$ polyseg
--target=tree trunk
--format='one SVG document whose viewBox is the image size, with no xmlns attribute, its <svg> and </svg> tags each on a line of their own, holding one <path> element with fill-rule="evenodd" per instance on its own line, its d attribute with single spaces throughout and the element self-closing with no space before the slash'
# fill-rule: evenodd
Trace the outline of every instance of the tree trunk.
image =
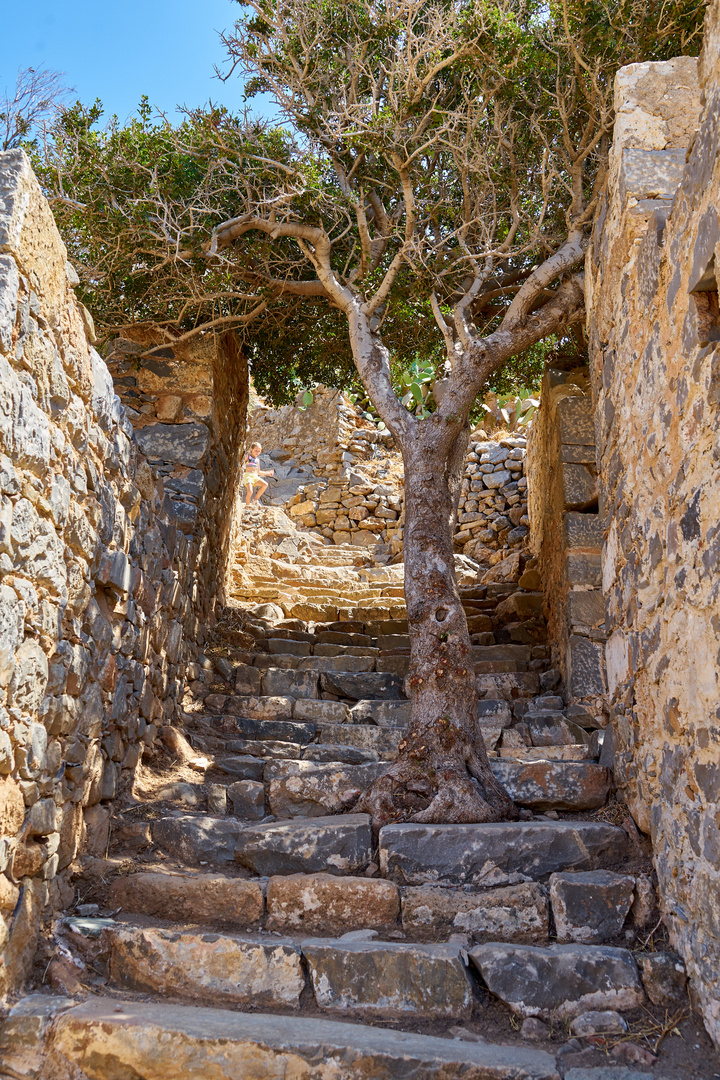
<svg viewBox="0 0 720 1080">
<path fill-rule="evenodd" d="M 404 539 L 405 590 L 411 653 L 409 685 L 411 720 L 398 757 L 386 773 L 363 794 L 353 810 L 371 813 L 375 830 L 391 822 L 460 823 L 517 820 L 517 809 L 490 769 L 478 719 L 478 699 L 468 626 L 456 583 L 453 554 L 453 538 L 462 467 L 469 434 L 467 427 L 448 449 L 442 419 L 436 415 L 416 425 L 402 445 L 405 470 L 405 516 Z"/>
</svg>

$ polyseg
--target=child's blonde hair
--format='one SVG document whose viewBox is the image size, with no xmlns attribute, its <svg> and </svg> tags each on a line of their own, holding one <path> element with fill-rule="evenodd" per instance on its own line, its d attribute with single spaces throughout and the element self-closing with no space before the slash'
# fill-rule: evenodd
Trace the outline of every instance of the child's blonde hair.
<svg viewBox="0 0 720 1080">
<path fill-rule="evenodd" d="M 254 442 L 254 443 L 250 445 L 250 450 L 257 449 L 261 450 L 262 448 L 261 444 L 258 442 Z"/>
</svg>

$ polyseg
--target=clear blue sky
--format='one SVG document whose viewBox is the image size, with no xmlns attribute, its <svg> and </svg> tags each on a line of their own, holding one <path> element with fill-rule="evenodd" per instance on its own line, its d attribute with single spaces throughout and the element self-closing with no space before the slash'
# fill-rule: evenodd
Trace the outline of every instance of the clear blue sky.
<svg viewBox="0 0 720 1080">
<path fill-rule="evenodd" d="M 213 64 L 221 65 L 225 55 L 217 32 L 231 28 L 242 9 L 235 0 L 112 0 L 27 0 L 27 4 L 2 0 L 0 18 L 0 93 L 14 85 L 18 68 L 43 66 L 66 73 L 66 81 L 85 104 L 101 98 L 107 116 L 116 112 L 122 121 L 134 113 L 142 95 L 147 94 L 152 104 L 170 112 L 179 104 L 199 106 L 211 99 L 235 111 L 243 107 L 241 79 L 235 77 L 224 84 L 214 77 Z M 259 102 L 253 111 L 265 112 Z"/>
</svg>

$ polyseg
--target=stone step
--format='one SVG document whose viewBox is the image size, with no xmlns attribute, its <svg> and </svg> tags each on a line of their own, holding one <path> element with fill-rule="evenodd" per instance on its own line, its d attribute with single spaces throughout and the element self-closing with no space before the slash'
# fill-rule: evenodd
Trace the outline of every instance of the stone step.
<svg viewBox="0 0 720 1080">
<path fill-rule="evenodd" d="M 317 733 L 317 725 L 309 722 L 297 722 L 272 718 L 255 719 L 247 716 L 232 716 L 238 736 L 246 740 L 260 739 L 284 741 L 305 745 L 313 741 Z M 292 701 L 290 701 L 285 715 L 289 717 L 292 713 Z M 231 743 L 227 742 L 228 749 L 232 749 Z M 280 699 L 264 699 L 274 701 Z"/>
<path fill-rule="evenodd" d="M 523 762 L 540 761 L 590 761 L 593 757 L 589 746 L 583 743 L 546 747 L 517 747 L 499 748 L 498 753 L 499 757 L 510 760 Z"/>
<path fill-rule="evenodd" d="M 261 876 L 283 874 L 327 872 L 338 875 L 353 875 L 363 872 L 371 860 L 372 852 L 370 817 L 365 814 L 351 814 L 337 817 L 319 817 L 264 824 L 241 826 L 235 843 L 234 856 L 237 864 Z"/>
<path fill-rule="evenodd" d="M 155 1080 L 172 1077 L 211 1077 L 215 1080 L 239 1080 L 244 1077 L 277 1077 L 304 1076 L 318 1080 L 366 1080 L 370 1077 L 415 1077 L 419 1080 L 442 1080 L 451 1076 L 475 1080 L 559 1080 L 554 1057 L 545 1051 L 521 1047 L 469 1042 L 313 1017 L 278 1015 L 113 998 L 89 997 L 77 1005 L 69 999 L 35 994 L 16 1005 L 0 1031 L 0 1037 L 8 1048 L 3 1065 L 17 1075 L 28 1075 L 25 1064 L 29 1051 L 41 1061 L 50 1045 L 63 1072 L 81 1071 L 90 1080 L 104 1080 L 121 1075 Z"/>
<path fill-rule="evenodd" d="M 348 808 L 367 787 L 387 770 L 388 763 L 349 765 L 340 763 L 320 764 L 310 761 L 298 761 L 286 760 L 268 762 L 264 771 L 264 781 L 268 786 L 267 798 L 270 811 L 278 820 L 305 817 L 320 817 L 341 813 Z"/>
<path fill-rule="evenodd" d="M 528 698 L 536 696 L 540 691 L 539 674 L 532 672 L 511 673 L 489 674 L 476 674 L 476 683 L 478 691 L 482 697 L 500 698 L 510 701 L 520 698 Z"/>
<path fill-rule="evenodd" d="M 611 776 L 609 770 L 593 762 L 543 761 L 529 761 L 520 763 L 506 760 L 491 759 L 492 771 L 518 805 L 535 810 L 559 810 L 582 811 L 593 810 L 605 805 L 611 786 Z"/>
<path fill-rule="evenodd" d="M 583 871 L 615 866 L 628 856 L 628 837 L 621 828 L 603 823 L 580 821 L 550 821 L 457 825 L 426 825 L 410 823 L 386 826 L 380 831 L 379 846 L 380 869 L 384 876 L 401 884 L 418 885 L 442 881 L 481 885 L 502 885 L 530 879 L 545 880 L 553 873 L 563 870 Z"/>
<path fill-rule="evenodd" d="M 360 724 L 331 725 L 321 724 L 318 727 L 318 742 L 337 744 L 374 750 L 384 755 L 390 754 L 394 757 L 404 733 L 404 729 L 385 729 L 374 725 Z"/>
<path fill-rule="evenodd" d="M 544 948 L 524 945 L 489 943 L 477 946 L 469 952 L 471 959 L 489 990 L 520 1017 L 539 1016 L 546 1019 L 569 1019 L 587 1010 L 633 1010 L 647 1003 L 634 957 L 628 950 L 606 946 L 578 945 L 552 945 Z"/>
</svg>

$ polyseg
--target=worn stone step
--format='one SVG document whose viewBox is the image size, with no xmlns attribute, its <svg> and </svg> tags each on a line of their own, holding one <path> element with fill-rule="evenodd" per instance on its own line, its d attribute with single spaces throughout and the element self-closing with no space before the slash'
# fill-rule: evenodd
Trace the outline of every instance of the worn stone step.
<svg viewBox="0 0 720 1080">
<path fill-rule="evenodd" d="M 342 744 L 349 746 L 374 750 L 384 755 L 389 754 L 395 755 L 399 744 L 404 734 L 404 729 L 388 729 L 379 727 L 375 725 L 359 724 L 327 725 L 322 723 L 318 728 L 318 742 Z"/>
<path fill-rule="evenodd" d="M 606 946 L 578 945 L 554 945 L 547 947 L 489 943 L 474 948 L 469 954 L 489 990 L 519 1016 L 539 1016 L 549 1020 L 555 1018 L 571 1018 L 591 1009 L 633 1010 L 646 1003 L 635 959 L 628 950 Z"/>
<path fill-rule="evenodd" d="M 476 675 L 476 685 L 481 697 L 501 698 L 510 701 L 520 698 L 528 698 L 537 695 L 540 691 L 539 675 L 533 672 L 517 672 L 519 673 L 481 674 Z"/>
<path fill-rule="evenodd" d="M 316 634 L 317 644 L 330 645 L 366 647 L 372 647 L 374 644 L 374 638 L 361 632 L 339 631 L 324 630 Z M 377 648 L 383 648 L 378 645 Z"/>
<path fill-rule="evenodd" d="M 319 817 L 341 813 L 376 779 L 388 769 L 388 763 L 350 765 L 338 763 L 324 765 L 309 761 L 269 762 L 264 771 L 264 781 L 268 786 L 267 799 L 270 812 L 279 819 L 286 819 L 302 817 Z"/>
<path fill-rule="evenodd" d="M 486 646 L 473 646 L 472 654 L 474 661 L 503 662 L 519 662 L 526 663 L 532 659 L 532 649 L 529 645 L 509 644 Z"/>
<path fill-rule="evenodd" d="M 418 885 L 443 880 L 479 885 L 501 885 L 529 879 L 543 880 L 559 870 L 588 870 L 606 868 L 622 862 L 628 852 L 628 837 L 621 828 L 603 823 L 580 821 L 559 821 L 555 822 L 521 822 L 457 825 L 427 825 L 410 823 L 386 826 L 380 831 L 379 846 L 380 867 L 383 875 L 400 884 Z"/>
<path fill-rule="evenodd" d="M 293 708 L 293 719 L 300 721 L 307 721 L 321 723 L 331 723 L 342 724 L 350 721 L 350 708 L 343 702 L 318 699 L 296 699 Z"/>
<path fill-rule="evenodd" d="M 298 666 L 298 670 L 316 673 L 373 673 L 375 666 L 375 658 L 371 656 L 352 656 L 343 654 L 335 657 L 327 656 L 314 656 L 303 659 Z"/>
<path fill-rule="evenodd" d="M 408 631 L 408 625 L 406 617 L 401 619 L 369 620 L 365 623 L 365 633 L 373 637 L 387 636 L 400 634 L 407 635 Z"/>
<path fill-rule="evenodd" d="M 318 817 L 255 825 L 241 826 L 236 839 L 234 854 L 236 863 L 261 876 L 281 874 L 327 872 L 339 875 L 354 875 L 364 871 L 372 857 L 370 818 L 366 813 L 334 817 Z"/>
<path fill-rule="evenodd" d="M 500 747 L 497 752 L 500 757 L 505 759 L 522 762 L 543 761 L 589 761 L 594 759 L 589 746 L 583 743 L 559 746 L 541 747 L 510 747 L 506 748 Z"/>
<path fill-rule="evenodd" d="M 389 656 L 380 656 L 377 660 L 375 666 L 376 671 L 380 672 L 391 673 L 403 678 L 409 673 L 410 667 L 410 657 L 402 655 L 393 655 Z"/>
<path fill-rule="evenodd" d="M 311 743 L 304 751 L 302 755 L 303 760 L 315 762 L 341 762 L 350 765 L 356 765 L 367 764 L 380 761 L 380 753 L 375 750 L 338 744 L 321 744 Z"/>
<path fill-rule="evenodd" d="M 298 1009 L 305 984 L 300 949 L 290 941 L 275 937 L 247 936 L 171 930 L 154 927 L 138 927 L 118 925 L 104 929 L 103 944 L 109 952 L 109 970 L 111 981 L 120 988 L 146 993 L 155 993 L 223 1006 Z"/>
<path fill-rule="evenodd" d="M 473 660 L 473 669 L 476 675 L 515 673 L 525 672 L 527 668 L 527 664 L 523 662 L 512 660 L 501 660 L 479 661 Z"/>
<path fill-rule="evenodd" d="M 245 826 L 236 818 L 186 814 L 156 819 L 151 824 L 152 843 L 167 854 L 193 867 L 203 864 L 220 866 L 234 863 L 236 841 Z"/>
<path fill-rule="evenodd" d="M 317 657 L 360 657 L 377 659 L 380 655 L 380 649 L 376 647 L 353 645 L 323 644 L 319 643 L 313 647 L 313 655 Z"/>
<path fill-rule="evenodd" d="M 250 756 L 263 759 L 272 758 L 279 758 L 283 759 L 289 757 L 295 759 L 303 758 L 307 744 L 292 743 L 283 740 L 257 739 L 250 738 L 246 739 L 231 739 L 226 740 L 226 748 L 241 756 Z"/>
<path fill-rule="evenodd" d="M 322 674 L 321 681 L 321 686 L 324 691 L 346 698 L 355 700 L 374 699 L 399 699 L 403 698 L 402 680 L 399 676 L 392 674 L 372 672 L 343 672 L 331 673 Z"/>
<path fill-rule="evenodd" d="M 272 876 L 268 882 L 266 896 L 266 929 L 272 932 L 321 936 L 339 935 L 360 930 L 372 930 L 384 932 L 397 930 L 400 911 L 400 899 L 398 887 L 385 879 L 347 876 L 339 877 L 325 873 Z"/>
<path fill-rule="evenodd" d="M 366 699 L 358 701 L 350 707 L 350 722 L 354 724 L 374 724 L 380 727 L 394 729 L 405 729 L 410 721 L 411 704 L 409 701 L 397 700 L 378 700 Z"/>
<path fill-rule="evenodd" d="M 274 698 L 289 698 L 315 699 L 319 697 L 319 674 L 313 670 L 302 669 L 300 665 L 306 663 L 306 657 L 294 669 L 288 669 L 272 667 L 265 670 L 262 676 L 262 695 Z M 242 704 L 237 706 L 242 710 Z"/>
<path fill-rule="evenodd" d="M 518 805 L 535 810 L 547 810 L 552 809 L 578 811 L 597 809 L 605 804 L 611 788 L 611 776 L 609 770 L 593 762 L 543 761 L 517 762 L 493 759 L 491 763 L 492 771 Z"/>
<path fill-rule="evenodd" d="M 68 999 L 35 994 L 16 1005 L 0 1031 L 5 1051 L 4 1065 L 19 1074 L 30 1050 L 41 1064 L 51 1044 L 63 1071 L 81 1070 L 88 1080 L 102 1080 L 122 1076 L 159 1080 L 175 1077 L 233 1080 L 302 1076 L 312 1080 L 367 1080 L 371 1077 L 410 1077 L 425 1080 L 559 1080 L 554 1057 L 545 1051 L 521 1047 L 469 1042 L 325 1019 L 167 1004 L 90 997 L 77 1004 Z"/>
<path fill-rule="evenodd" d="M 267 739 L 297 743 L 305 745 L 311 742 L 317 734 L 317 725 L 310 722 L 296 722 L 272 718 L 264 719 L 255 719 L 243 716 L 235 718 L 235 725 L 238 735 L 247 740 L 260 739 Z M 291 703 L 288 716 L 293 711 Z"/>
<path fill-rule="evenodd" d="M 472 984 L 458 946 L 410 944 L 375 941 L 355 942 L 327 939 L 309 939 L 301 942 L 302 954 L 308 966 L 309 977 L 317 1006 L 321 1009 L 352 1016 L 379 1015 L 385 1018 L 441 1019 L 467 1019 L 471 1014 L 474 997 Z"/>
<path fill-rule="evenodd" d="M 476 941 L 546 942 L 549 934 L 549 907 L 547 887 L 535 882 L 531 882 L 497 888 L 457 889 L 434 886 L 408 887 L 402 890 L 402 923 L 404 931 L 411 936 L 447 937 L 454 933 L 466 933 Z"/>
<path fill-rule="evenodd" d="M 159 871 L 148 871 L 116 877 L 111 884 L 107 901 L 111 909 L 133 914 L 141 914 L 171 921 L 195 924 L 220 924 L 244 930 L 258 928 L 262 925 L 265 905 L 262 888 L 257 881 L 211 873 L 196 872 L 188 870 L 183 873 Z"/>
</svg>

